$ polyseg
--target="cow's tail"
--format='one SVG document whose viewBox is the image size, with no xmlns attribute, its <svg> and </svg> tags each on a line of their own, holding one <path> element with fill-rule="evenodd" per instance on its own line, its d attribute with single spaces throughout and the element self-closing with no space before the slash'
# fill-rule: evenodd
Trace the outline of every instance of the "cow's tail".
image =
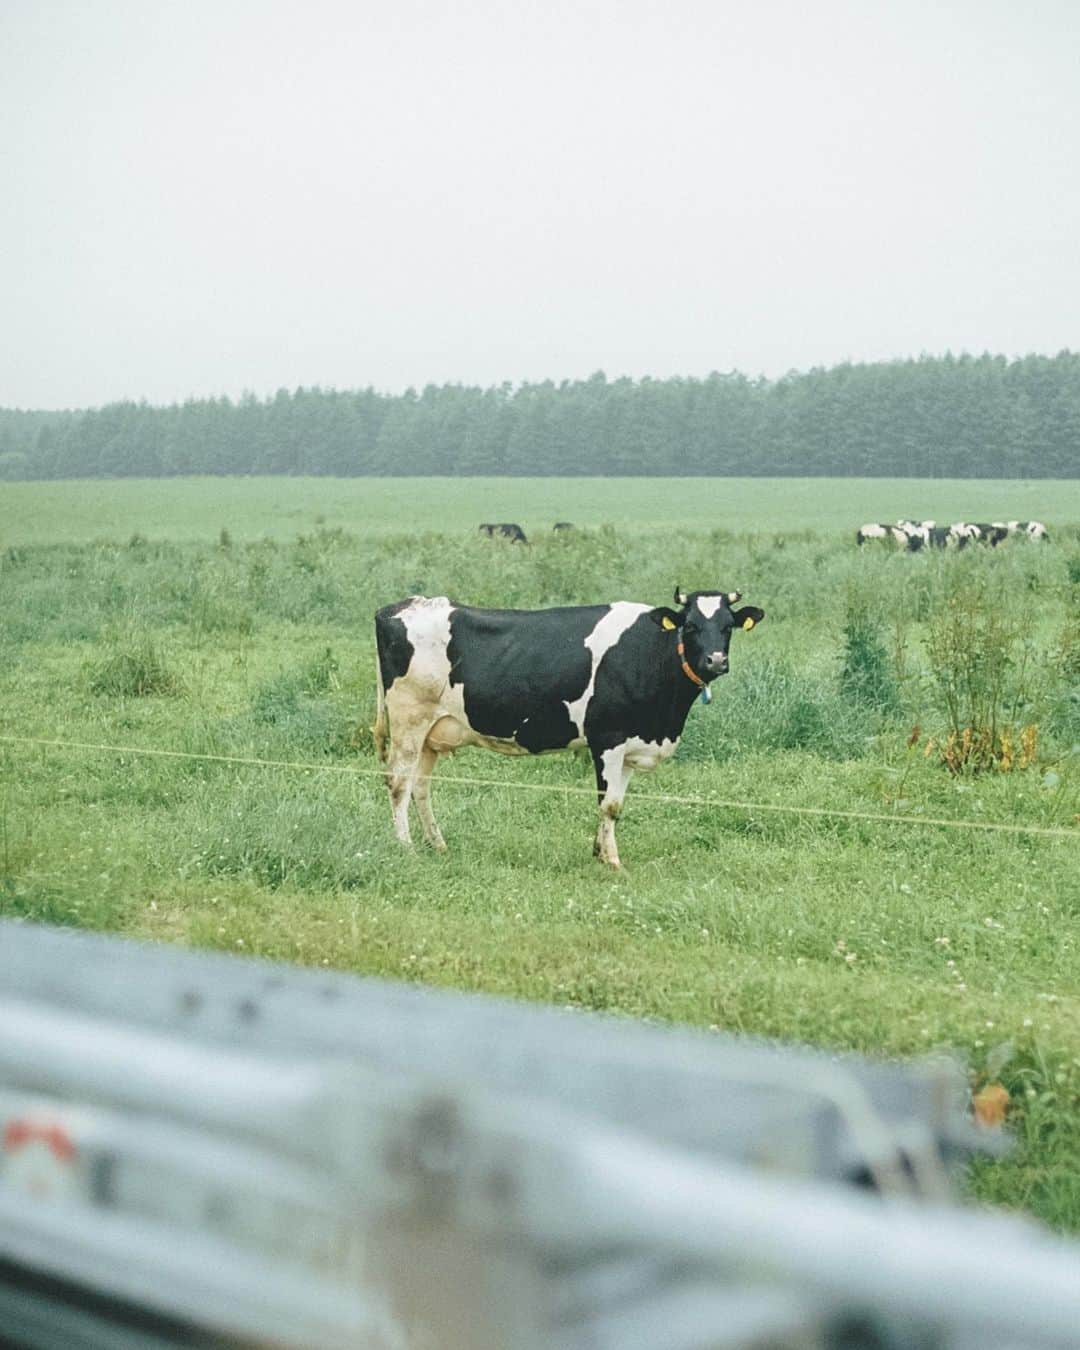
<svg viewBox="0 0 1080 1350">
<path fill-rule="evenodd" d="M 387 763 L 388 720 L 385 702 L 385 693 L 378 650 L 376 650 L 376 681 L 377 701 L 375 722 L 371 729 L 376 751 L 379 759 L 383 764 Z"/>
</svg>

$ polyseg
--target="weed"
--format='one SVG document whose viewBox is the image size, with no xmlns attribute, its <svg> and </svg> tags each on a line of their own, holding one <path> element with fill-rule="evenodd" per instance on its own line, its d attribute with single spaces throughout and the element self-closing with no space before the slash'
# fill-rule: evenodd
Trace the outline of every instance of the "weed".
<svg viewBox="0 0 1080 1350">
<path fill-rule="evenodd" d="M 984 578 L 959 584 L 948 597 L 944 607 L 929 623 L 927 647 L 931 662 L 932 682 L 947 728 L 940 740 L 942 761 L 953 774 L 1027 766 L 1033 760 L 1036 735 L 1033 724 L 1017 725 L 1017 712 L 1029 699 L 1029 652 L 1030 614 L 1009 600 L 1001 590 L 992 591 Z"/>
</svg>

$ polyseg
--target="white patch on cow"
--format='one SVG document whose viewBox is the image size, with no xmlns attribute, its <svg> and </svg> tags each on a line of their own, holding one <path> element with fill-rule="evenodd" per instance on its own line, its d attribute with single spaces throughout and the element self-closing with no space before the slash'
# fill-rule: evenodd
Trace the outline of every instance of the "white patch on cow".
<svg viewBox="0 0 1080 1350">
<path fill-rule="evenodd" d="M 650 606 L 641 603 L 620 601 L 613 603 L 584 641 L 584 645 L 591 653 L 592 663 L 589 681 L 583 693 L 575 699 L 564 701 L 570 718 L 577 729 L 579 737 L 584 738 L 584 726 L 588 705 L 594 691 L 596 675 L 600 664 L 607 651 L 616 644 L 625 631 L 644 613 L 649 612 Z"/>
<path fill-rule="evenodd" d="M 448 652 L 450 637 L 450 615 L 453 608 L 447 597 L 416 597 L 396 616 L 404 625 L 414 653 L 405 677 L 409 683 L 433 699 L 438 699 L 449 681 L 451 667 Z"/>
<path fill-rule="evenodd" d="M 727 597 L 722 595 L 715 595 L 699 596 L 696 601 L 697 607 L 706 619 L 712 619 L 726 601 Z"/>
<path fill-rule="evenodd" d="M 885 527 L 875 523 L 869 523 L 862 526 L 860 532 L 865 539 L 882 539 L 886 537 L 887 533 Z"/>
<path fill-rule="evenodd" d="M 1047 535 L 1047 530 L 1045 525 L 1037 521 L 1032 521 L 1027 524 L 1027 532 L 1030 537 L 1034 539 L 1040 539 Z"/>
<path fill-rule="evenodd" d="M 603 861 L 616 868 L 620 866 L 615 836 L 615 822 L 620 812 L 633 769 L 650 770 L 673 754 L 678 744 L 678 739 L 658 742 L 644 740 L 638 737 L 630 737 L 625 741 L 603 752 L 600 757 L 606 790 L 600 805 L 600 820 L 596 841 L 596 852 Z"/>
<path fill-rule="evenodd" d="M 672 740 L 665 739 L 659 742 L 647 741 L 637 737 L 632 737 L 623 743 L 624 761 L 627 767 L 646 771 L 652 769 L 672 756 L 679 745 L 679 738 Z"/>
</svg>

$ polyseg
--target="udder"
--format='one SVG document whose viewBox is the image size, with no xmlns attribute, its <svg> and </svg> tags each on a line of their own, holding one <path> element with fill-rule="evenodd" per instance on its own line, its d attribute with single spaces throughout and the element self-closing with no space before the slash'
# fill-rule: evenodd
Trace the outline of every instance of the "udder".
<svg viewBox="0 0 1080 1350">
<path fill-rule="evenodd" d="M 445 716 L 437 721 L 427 735 L 426 744 L 437 753 L 449 753 L 459 748 L 472 739 L 471 732 L 453 717 Z"/>
</svg>

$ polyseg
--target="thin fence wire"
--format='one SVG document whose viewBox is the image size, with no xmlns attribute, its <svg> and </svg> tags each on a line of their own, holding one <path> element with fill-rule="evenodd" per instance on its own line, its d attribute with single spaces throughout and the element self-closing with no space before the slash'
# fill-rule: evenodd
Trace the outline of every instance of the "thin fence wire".
<svg viewBox="0 0 1080 1350">
<path fill-rule="evenodd" d="M 1079 828 L 1063 826 L 1044 826 L 1010 822 L 872 812 L 779 803 L 745 801 L 680 794 L 635 792 L 632 801 L 681 807 L 735 810 L 750 814 L 763 813 L 921 827 L 957 829 L 1075 840 L 1080 839 Z M 241 766 L 283 769 L 308 773 L 335 773 L 358 777 L 384 778 L 384 769 L 354 765 L 316 763 L 148 747 L 126 746 L 0 734 L 0 743 L 55 749 L 211 762 Z M 595 788 L 568 784 L 535 783 L 443 773 L 436 775 L 439 785 L 489 787 L 501 790 L 597 797 Z"/>
</svg>

